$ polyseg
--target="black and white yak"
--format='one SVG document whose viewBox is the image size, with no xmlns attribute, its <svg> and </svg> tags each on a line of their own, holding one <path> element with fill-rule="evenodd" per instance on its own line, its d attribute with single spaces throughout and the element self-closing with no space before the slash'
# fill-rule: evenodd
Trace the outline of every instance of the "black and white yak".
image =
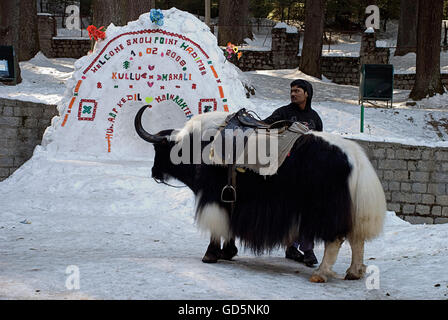
<svg viewBox="0 0 448 320">
<path fill-rule="evenodd" d="M 228 182 L 228 172 L 225 166 L 201 164 L 173 164 L 170 158 L 171 149 L 185 139 L 191 139 L 198 127 L 205 129 L 218 127 L 229 114 L 224 112 L 212 112 L 192 117 L 180 131 L 165 130 L 153 135 L 143 129 L 141 121 L 146 106 L 138 111 L 135 120 L 136 131 L 141 138 L 153 144 L 155 149 L 155 157 L 151 177 L 163 181 L 174 178 L 186 184 L 196 195 L 196 211 L 195 218 L 200 228 L 210 231 L 212 240 L 208 249 L 220 247 L 221 238 L 225 240 L 224 247 L 229 260 L 237 251 L 233 239 L 237 238 L 244 247 L 251 249 L 256 255 L 290 243 L 303 233 L 310 239 L 325 242 L 324 256 L 321 263 L 310 278 L 311 282 L 326 282 L 329 277 L 338 277 L 332 270 L 343 241 L 347 239 L 351 247 L 352 255 L 351 266 L 346 270 L 345 280 L 361 279 L 367 267 L 363 264 L 364 242 L 381 234 L 386 207 L 385 195 L 375 171 L 363 150 L 357 143 L 329 133 L 311 131 L 301 136 L 296 142 L 275 175 L 263 176 L 249 170 L 236 173 L 236 200 L 232 211 L 229 203 L 221 202 L 221 191 Z"/>
</svg>

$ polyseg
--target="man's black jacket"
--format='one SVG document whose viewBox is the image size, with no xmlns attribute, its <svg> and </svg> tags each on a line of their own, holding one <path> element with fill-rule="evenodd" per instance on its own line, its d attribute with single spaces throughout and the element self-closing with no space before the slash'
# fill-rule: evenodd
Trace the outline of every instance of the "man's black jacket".
<svg viewBox="0 0 448 320">
<path fill-rule="evenodd" d="M 306 124 L 311 130 L 318 131 L 323 131 L 323 125 L 321 119 L 315 110 L 308 108 L 310 109 L 301 110 L 296 104 L 290 103 L 289 105 L 281 107 L 275 110 L 272 115 L 265 119 L 263 121 L 269 124 L 282 120 L 287 120 L 298 121 Z"/>
<path fill-rule="evenodd" d="M 301 88 L 308 93 L 308 97 L 306 103 L 305 109 L 301 110 L 298 105 L 291 103 L 288 105 L 279 108 L 274 111 L 271 116 L 270 116 L 262 121 L 271 124 L 277 121 L 284 120 L 288 120 L 301 122 L 306 124 L 309 129 L 316 131 L 323 131 L 323 126 L 322 121 L 316 111 L 311 108 L 311 102 L 313 95 L 313 90 L 312 86 L 309 82 L 305 80 L 300 79 L 293 82 L 293 83 Z"/>
</svg>

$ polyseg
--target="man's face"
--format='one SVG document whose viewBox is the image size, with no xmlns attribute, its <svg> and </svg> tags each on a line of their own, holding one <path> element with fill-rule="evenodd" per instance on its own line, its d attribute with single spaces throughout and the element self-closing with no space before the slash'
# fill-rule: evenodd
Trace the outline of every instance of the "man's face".
<svg viewBox="0 0 448 320">
<path fill-rule="evenodd" d="M 306 100 L 308 96 L 307 92 L 306 92 L 301 88 L 297 86 L 293 86 L 292 88 L 291 86 L 291 102 L 296 104 L 300 106 L 302 110 L 303 109 L 304 109 L 306 104 Z"/>
</svg>

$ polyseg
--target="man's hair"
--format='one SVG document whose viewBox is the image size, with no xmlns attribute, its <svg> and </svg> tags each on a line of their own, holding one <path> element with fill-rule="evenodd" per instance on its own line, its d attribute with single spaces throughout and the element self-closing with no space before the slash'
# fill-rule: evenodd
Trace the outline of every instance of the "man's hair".
<svg viewBox="0 0 448 320">
<path fill-rule="evenodd" d="M 303 89 L 305 91 L 303 92 L 308 92 L 308 87 L 305 80 L 299 79 L 295 79 L 297 80 L 292 81 L 290 85 L 291 89 L 294 86 L 296 86 Z"/>
</svg>

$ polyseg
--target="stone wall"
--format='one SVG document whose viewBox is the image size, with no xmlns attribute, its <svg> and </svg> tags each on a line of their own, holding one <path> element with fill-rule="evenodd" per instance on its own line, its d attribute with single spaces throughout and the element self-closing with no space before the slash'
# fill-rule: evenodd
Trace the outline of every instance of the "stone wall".
<svg viewBox="0 0 448 320">
<path fill-rule="evenodd" d="M 382 183 L 386 196 L 388 210 L 396 212 L 398 216 L 412 223 L 448 223 L 448 148 L 436 148 L 421 146 L 412 146 L 394 143 L 357 141 L 366 151 Z"/>
<path fill-rule="evenodd" d="M 272 51 L 256 51 L 242 50 L 243 54 L 239 60 L 233 59 L 230 61 L 237 66 L 243 71 L 262 70 L 273 70 L 274 68 L 272 58 Z"/>
<path fill-rule="evenodd" d="M 231 62 L 238 66 L 242 71 L 285 69 L 298 68 L 300 64 L 299 45 L 300 33 L 287 33 L 286 28 L 272 28 L 272 42 L 271 51 L 254 51 L 242 49 L 243 54 L 240 60 L 232 59 Z M 376 38 L 375 33 L 365 33 L 362 38 L 360 57 L 322 56 L 321 61 L 322 75 L 338 84 L 353 85 L 359 85 L 360 77 L 360 60 L 364 63 L 372 63 L 387 64 L 389 61 L 389 48 L 376 48 Z"/>
<path fill-rule="evenodd" d="M 387 48 L 376 47 L 376 32 L 367 32 L 367 31 L 362 34 L 360 52 L 359 69 L 360 71 L 363 64 L 388 64 L 389 62 L 390 50 Z"/>
<path fill-rule="evenodd" d="M 355 85 L 359 85 L 359 57 L 349 57 L 327 56 L 323 56 L 321 59 L 322 74 L 327 78 L 338 84 Z M 273 51 L 260 51 L 242 50 L 243 54 L 239 60 L 233 59 L 230 61 L 243 71 L 285 69 L 298 68 L 300 63 L 300 56 L 290 56 L 284 59 L 289 61 L 288 67 L 274 64 L 275 59 Z"/>
<path fill-rule="evenodd" d="M 415 80 L 416 75 L 414 74 L 394 74 L 394 88 L 397 89 L 408 90 L 412 90 Z M 448 74 L 446 73 L 441 73 L 441 80 L 443 84 L 443 85 L 448 86 Z"/>
<path fill-rule="evenodd" d="M 90 40 L 78 39 L 74 39 L 52 38 L 52 54 L 54 57 L 73 58 L 79 59 L 81 57 L 85 56 L 91 48 Z"/>
<path fill-rule="evenodd" d="M 323 56 L 321 59 L 322 74 L 327 78 L 338 84 L 353 85 L 359 85 L 360 78 L 359 69 L 359 57 L 347 57 L 327 56 Z"/>
<path fill-rule="evenodd" d="M 286 28 L 272 28 L 272 43 L 270 51 L 254 51 L 241 49 L 243 54 L 239 60 L 233 57 L 230 61 L 240 68 L 243 71 L 262 70 L 285 69 L 297 68 L 300 61 L 300 56 L 298 56 L 299 44 L 299 40 L 300 38 L 299 33 L 288 33 Z"/>
<path fill-rule="evenodd" d="M 89 39 L 77 38 L 57 38 L 56 23 L 56 18 L 49 14 L 38 14 L 38 21 L 39 41 L 41 50 L 46 57 L 51 58 L 75 58 L 77 59 L 86 55 L 91 48 L 91 43 Z"/>
<path fill-rule="evenodd" d="M 300 34 L 297 32 L 287 32 L 286 28 L 273 28 L 271 32 L 272 36 L 271 51 L 272 55 L 273 69 L 288 69 L 293 68 L 299 64 L 299 59 L 298 54 L 299 50 Z"/>
<path fill-rule="evenodd" d="M 44 131 L 50 125 L 52 117 L 58 114 L 56 106 L 37 103 L 6 99 L 0 98 L 0 181 L 6 178 L 31 157 L 35 146 L 40 144 Z"/>
</svg>

